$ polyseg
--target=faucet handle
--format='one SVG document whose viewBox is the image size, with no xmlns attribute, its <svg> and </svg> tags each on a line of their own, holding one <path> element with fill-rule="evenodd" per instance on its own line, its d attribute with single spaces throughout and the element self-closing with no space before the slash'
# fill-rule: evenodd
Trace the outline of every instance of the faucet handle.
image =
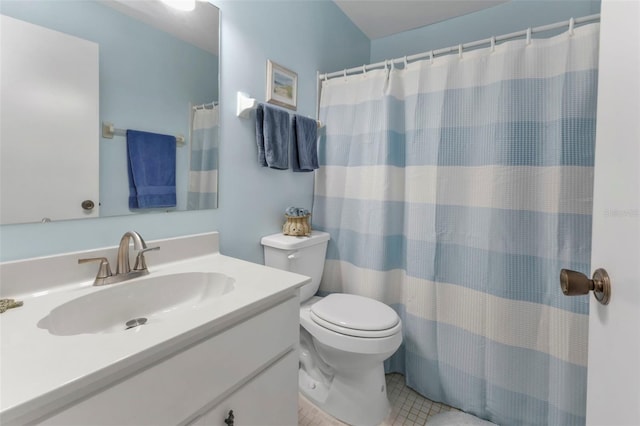
<svg viewBox="0 0 640 426">
<path fill-rule="evenodd" d="M 105 284 L 105 279 L 110 277 L 113 275 L 110 266 L 108 259 L 104 257 L 98 257 L 94 258 L 86 258 L 78 259 L 78 264 L 81 264 L 91 262 L 100 262 L 99 270 L 94 281 L 94 285 L 101 285 Z"/>
<path fill-rule="evenodd" d="M 133 269 L 134 271 L 147 270 L 146 259 L 145 261 L 144 253 L 154 250 L 160 250 L 160 249 L 159 245 L 155 247 L 145 248 L 139 251 L 138 252 Z"/>
</svg>

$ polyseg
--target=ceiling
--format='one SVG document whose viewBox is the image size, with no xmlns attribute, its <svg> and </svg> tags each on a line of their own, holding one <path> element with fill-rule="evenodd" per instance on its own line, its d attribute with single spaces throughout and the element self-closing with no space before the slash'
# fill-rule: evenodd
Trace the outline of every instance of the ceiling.
<svg viewBox="0 0 640 426">
<path fill-rule="evenodd" d="M 375 39 L 421 27 L 491 7 L 510 0 L 333 0 L 357 27 L 370 39 Z M 212 53 L 218 54 L 218 31 L 212 28 L 212 22 L 218 23 L 218 9 L 205 0 L 196 1 L 196 11 L 189 13 L 177 11 L 156 0 L 100 0 L 105 4 L 135 18 L 171 33 L 180 38 Z"/>
<path fill-rule="evenodd" d="M 196 1 L 196 9 L 191 12 L 185 12 L 174 9 L 157 0 L 102 0 L 102 3 L 123 13 L 171 34 L 176 37 L 218 56 L 219 33 L 218 28 L 219 10 L 207 1 Z"/>
<path fill-rule="evenodd" d="M 333 0 L 337 5 L 364 34 L 371 39 L 379 38 L 421 27 L 491 7 L 510 0 Z"/>
</svg>

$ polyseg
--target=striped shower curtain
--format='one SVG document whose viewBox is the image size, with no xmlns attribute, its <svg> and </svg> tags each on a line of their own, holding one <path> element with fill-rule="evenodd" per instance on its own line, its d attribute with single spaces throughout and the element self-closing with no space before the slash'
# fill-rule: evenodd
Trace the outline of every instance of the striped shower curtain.
<svg viewBox="0 0 640 426">
<path fill-rule="evenodd" d="M 404 373 L 408 385 L 430 399 L 443 402 L 503 425 L 568 425 L 585 423 L 588 318 L 588 296 L 565 297 L 558 286 L 561 267 L 590 273 L 592 189 L 596 114 L 597 67 L 599 24 L 591 24 L 548 39 L 516 40 L 489 48 L 412 63 L 405 69 L 379 70 L 322 82 L 320 117 L 327 127 L 320 145 L 321 167 L 316 175 L 313 213 L 314 227 L 331 233 L 321 292 L 344 292 L 373 297 L 395 308 L 403 320 L 403 346 L 386 364 L 387 370 Z"/>
<path fill-rule="evenodd" d="M 193 111 L 191 138 L 189 185 L 187 204 L 187 210 L 217 208 L 218 168 L 219 128 L 219 108 L 217 104 L 211 108 L 197 109 Z"/>
</svg>

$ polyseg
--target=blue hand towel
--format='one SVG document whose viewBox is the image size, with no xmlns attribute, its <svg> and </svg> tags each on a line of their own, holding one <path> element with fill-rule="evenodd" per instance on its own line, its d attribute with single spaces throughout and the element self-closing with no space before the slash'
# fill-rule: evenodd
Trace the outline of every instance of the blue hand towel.
<svg viewBox="0 0 640 426">
<path fill-rule="evenodd" d="M 317 153 L 317 124 L 316 120 L 298 115 L 292 115 L 290 123 L 290 130 L 292 141 L 292 168 L 294 172 L 308 172 L 319 168 Z"/>
<path fill-rule="evenodd" d="M 256 114 L 256 140 L 258 147 L 258 160 L 260 165 L 276 169 L 287 169 L 289 152 L 288 150 L 289 140 L 289 112 L 261 103 L 257 105 Z"/>
<path fill-rule="evenodd" d="M 127 130 L 127 147 L 129 186 L 130 191 L 129 204 L 129 209 L 168 207 L 176 207 L 176 137 L 132 130 Z"/>
<path fill-rule="evenodd" d="M 259 165 L 263 167 L 268 167 L 265 156 L 264 125 L 263 127 L 264 119 L 264 112 L 262 104 L 258 104 L 256 110 L 256 140 L 258 151 L 258 161 Z"/>
</svg>

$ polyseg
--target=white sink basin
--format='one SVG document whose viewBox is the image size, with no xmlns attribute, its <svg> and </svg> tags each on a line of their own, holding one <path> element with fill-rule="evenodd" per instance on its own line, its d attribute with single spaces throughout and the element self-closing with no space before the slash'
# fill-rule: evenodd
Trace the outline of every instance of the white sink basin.
<svg viewBox="0 0 640 426">
<path fill-rule="evenodd" d="M 227 275 L 211 272 L 189 272 L 154 277 L 150 276 L 132 281 L 115 284 L 90 294 L 74 299 L 55 308 L 45 317 L 39 321 L 38 326 L 48 330 L 51 334 L 65 336 L 83 334 L 122 332 L 132 332 L 145 326 L 140 325 L 127 328 L 127 321 L 145 318 L 137 323 L 151 324 L 165 321 L 169 316 L 195 308 L 208 301 L 223 296 L 234 289 L 235 280 Z"/>
</svg>

